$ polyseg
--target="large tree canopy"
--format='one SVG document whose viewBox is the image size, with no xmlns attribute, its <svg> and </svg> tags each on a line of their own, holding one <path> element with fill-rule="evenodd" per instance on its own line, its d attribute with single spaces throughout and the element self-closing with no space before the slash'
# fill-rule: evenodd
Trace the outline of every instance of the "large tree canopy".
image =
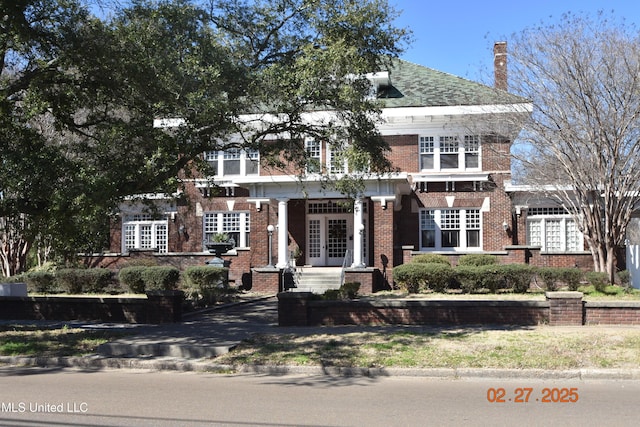
<svg viewBox="0 0 640 427">
<path fill-rule="evenodd" d="M 532 100 L 534 107 L 533 116 L 521 136 L 524 143 L 519 158 L 527 168 L 526 181 L 555 199 L 574 216 L 592 253 L 596 269 L 613 274 L 615 249 L 624 243 L 627 226 L 640 194 L 640 35 L 635 28 L 613 18 L 601 14 L 595 17 L 567 15 L 556 25 L 531 28 L 516 36 L 510 43 L 510 87 L 517 93 Z"/>
<path fill-rule="evenodd" d="M 90 0 L 1 0 L 0 7 L 0 249 L 3 275 L 24 271 L 27 251 L 36 243 L 52 248 L 66 257 L 78 251 L 99 250 L 104 242 L 103 226 L 108 215 L 124 196 L 148 192 L 169 192 L 177 189 L 179 172 L 197 164 L 202 152 L 230 145 L 259 149 L 264 160 L 278 166 L 283 159 L 304 169 L 306 158 L 303 136 L 317 137 L 339 145 L 348 140 L 347 155 L 364 170 L 385 171 L 390 167 L 384 156 L 386 147 L 376 130 L 378 107 L 370 97 L 366 73 L 383 70 L 408 40 L 406 31 L 392 26 L 397 13 L 385 1 L 325 0 L 199 0 L 135 0 L 109 14 L 109 18 L 99 18 L 89 13 Z M 182 125 L 168 129 L 153 127 L 154 118 L 179 118 Z M 318 119 L 309 120 L 311 111 L 332 111 Z"/>
</svg>

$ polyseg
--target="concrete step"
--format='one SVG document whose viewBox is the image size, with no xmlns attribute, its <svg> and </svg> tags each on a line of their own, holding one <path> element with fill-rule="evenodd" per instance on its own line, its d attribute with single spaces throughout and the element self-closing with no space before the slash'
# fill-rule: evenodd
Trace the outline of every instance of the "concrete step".
<svg viewBox="0 0 640 427">
<path fill-rule="evenodd" d="M 342 269 L 333 267 L 325 268 L 316 268 L 302 267 L 296 269 L 296 287 L 291 289 L 291 291 L 304 292 L 311 292 L 319 294 L 323 293 L 327 290 L 332 289 L 339 289 L 341 280 Z"/>
<path fill-rule="evenodd" d="M 110 357 L 165 357 L 188 358 L 211 358 L 225 354 L 237 346 L 240 342 L 222 342 L 215 345 L 198 345 L 181 343 L 149 342 L 133 343 L 126 340 L 118 341 L 101 344 L 97 349 L 97 354 Z"/>
</svg>

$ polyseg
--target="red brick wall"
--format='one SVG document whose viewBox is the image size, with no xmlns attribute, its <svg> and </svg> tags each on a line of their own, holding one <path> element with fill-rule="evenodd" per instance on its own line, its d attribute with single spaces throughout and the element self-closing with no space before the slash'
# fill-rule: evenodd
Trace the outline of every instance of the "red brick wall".
<svg viewBox="0 0 640 427">
<path fill-rule="evenodd" d="M 393 167 L 405 172 L 419 172 L 419 162 L 418 151 L 419 153 L 418 135 L 398 135 L 396 136 L 385 136 L 384 138 L 390 146 L 391 150 L 387 156 Z"/>
<path fill-rule="evenodd" d="M 585 302 L 585 325 L 640 325 L 640 304 L 631 302 L 608 303 L 604 302 Z"/>
<path fill-rule="evenodd" d="M 427 325 L 490 324 L 531 325 L 546 323 L 552 326 L 593 324 L 636 325 L 640 324 L 640 302 L 583 302 L 582 294 L 578 292 L 547 292 L 547 301 L 484 301 L 458 300 L 426 301 L 422 300 L 320 301 L 312 300 L 312 293 L 278 293 L 279 302 L 278 307 L 281 326 L 341 325 L 345 324 L 356 325 L 411 324 Z"/>
</svg>

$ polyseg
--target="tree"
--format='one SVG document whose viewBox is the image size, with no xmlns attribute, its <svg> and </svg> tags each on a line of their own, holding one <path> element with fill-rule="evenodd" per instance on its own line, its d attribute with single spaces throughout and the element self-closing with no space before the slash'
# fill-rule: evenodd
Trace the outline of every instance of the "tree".
<svg viewBox="0 0 640 427">
<path fill-rule="evenodd" d="M 545 192 L 573 215 L 591 251 L 596 271 L 608 272 L 613 281 L 615 249 L 624 243 L 627 226 L 640 194 L 640 40 L 636 28 L 600 13 L 595 18 L 566 14 L 558 24 L 528 29 L 511 39 L 509 61 L 510 87 L 514 92 L 531 100 L 534 106 L 533 116 L 520 136 L 522 147 L 516 151 L 519 160 L 527 169 L 526 182 Z"/>
<path fill-rule="evenodd" d="M 263 159 L 276 167 L 292 161 L 303 172 L 307 157 L 303 138 L 309 136 L 340 144 L 348 142 L 345 152 L 361 170 L 388 171 L 384 144 L 375 126 L 379 111 L 371 96 L 366 73 L 382 70 L 409 39 L 406 32 L 391 25 L 397 13 L 383 0 L 360 2 L 349 0 L 205 1 L 135 0 L 102 20 L 91 15 L 82 0 L 20 0 L 0 3 L 0 122 L 0 161 L 3 165 L 0 180 L 0 216 L 6 226 L 0 235 L 8 244 L 0 246 L 0 252 L 10 266 L 2 270 L 6 276 L 24 270 L 26 263 L 10 248 L 20 247 L 21 258 L 38 240 L 52 246 L 58 255 L 68 258 L 79 250 L 99 250 L 104 235 L 99 226 L 126 196 L 152 192 L 173 193 L 179 186 L 178 174 L 199 167 L 202 152 L 232 147 L 259 149 Z M 181 125 L 169 130 L 153 127 L 154 118 L 179 118 Z M 313 116 L 319 109 L 332 112 L 318 118 Z"/>
</svg>

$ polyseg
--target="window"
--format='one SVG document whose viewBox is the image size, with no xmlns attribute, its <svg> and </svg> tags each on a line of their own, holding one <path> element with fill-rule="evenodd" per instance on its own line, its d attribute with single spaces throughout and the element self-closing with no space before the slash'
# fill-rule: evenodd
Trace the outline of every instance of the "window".
<svg viewBox="0 0 640 427">
<path fill-rule="evenodd" d="M 481 249 L 481 214 L 479 209 L 424 209 L 420 211 L 420 249 Z"/>
<path fill-rule="evenodd" d="M 123 218 L 123 252 L 127 252 L 131 249 L 154 249 L 161 253 L 166 253 L 168 249 L 167 241 L 168 239 L 168 223 L 166 215 L 158 219 L 154 219 L 150 214 L 135 214 L 133 215 L 128 215 Z"/>
<path fill-rule="evenodd" d="M 478 248 L 481 246 L 481 237 L 480 233 L 481 225 L 481 217 L 479 209 L 467 209 L 466 212 L 466 233 L 467 247 L 471 247 Z"/>
<path fill-rule="evenodd" d="M 328 150 L 329 170 L 331 174 L 341 174 L 347 172 L 347 163 L 346 158 L 343 147 L 335 146 Z"/>
<path fill-rule="evenodd" d="M 542 251 L 553 252 L 578 252 L 583 250 L 583 237 L 579 230 L 577 225 L 571 216 L 564 208 L 558 207 L 542 207 L 540 208 L 529 208 L 527 218 L 527 243 L 532 246 L 537 246 L 541 247 Z"/>
<path fill-rule="evenodd" d="M 463 138 L 465 138 L 464 152 L 465 158 L 465 168 L 479 168 L 479 135 L 467 135 Z"/>
<path fill-rule="evenodd" d="M 258 150 L 242 150 L 238 148 L 230 148 L 224 151 L 210 151 L 205 153 L 205 159 L 213 169 L 213 176 L 236 175 L 255 175 L 259 174 L 259 154 Z"/>
<path fill-rule="evenodd" d="M 434 248 L 436 245 L 435 233 L 436 229 L 435 214 L 435 210 L 422 210 L 420 213 L 421 239 L 422 242 L 421 247 L 424 248 Z"/>
<path fill-rule="evenodd" d="M 240 175 L 241 153 L 239 149 L 235 148 L 231 148 L 223 152 L 223 164 L 222 175 Z"/>
<path fill-rule="evenodd" d="M 442 247 L 450 247 L 454 248 L 459 246 L 460 224 L 460 219 L 459 210 L 441 210 L 441 241 Z"/>
<path fill-rule="evenodd" d="M 305 140 L 305 146 L 308 158 L 306 169 L 307 173 L 320 173 L 322 169 L 321 168 L 321 145 L 319 141 L 313 140 Z"/>
<path fill-rule="evenodd" d="M 434 137 L 431 136 L 427 137 L 420 137 L 420 167 L 422 170 L 427 169 L 434 169 L 434 154 L 435 150 L 434 141 Z"/>
<path fill-rule="evenodd" d="M 235 242 L 236 247 L 250 247 L 250 214 L 247 212 L 209 212 L 204 215 L 203 220 L 204 234 L 204 242 L 211 242 L 215 240 L 213 235 L 224 233 Z"/>
<path fill-rule="evenodd" d="M 245 151 L 245 175 L 259 175 L 259 154 L 258 150 L 252 150 L 254 149 Z"/>
<path fill-rule="evenodd" d="M 458 142 L 457 137 L 449 136 L 441 136 L 439 140 L 440 140 L 440 165 L 441 169 L 458 169 L 459 161 L 459 146 Z"/>
<path fill-rule="evenodd" d="M 456 169 L 454 170 L 480 169 L 480 147 L 481 143 L 479 135 L 464 135 L 464 144 L 460 143 L 459 137 L 455 135 L 444 135 L 439 137 L 429 136 L 421 136 L 419 139 L 419 164 L 420 170 L 431 170 L 435 171 Z"/>
</svg>

